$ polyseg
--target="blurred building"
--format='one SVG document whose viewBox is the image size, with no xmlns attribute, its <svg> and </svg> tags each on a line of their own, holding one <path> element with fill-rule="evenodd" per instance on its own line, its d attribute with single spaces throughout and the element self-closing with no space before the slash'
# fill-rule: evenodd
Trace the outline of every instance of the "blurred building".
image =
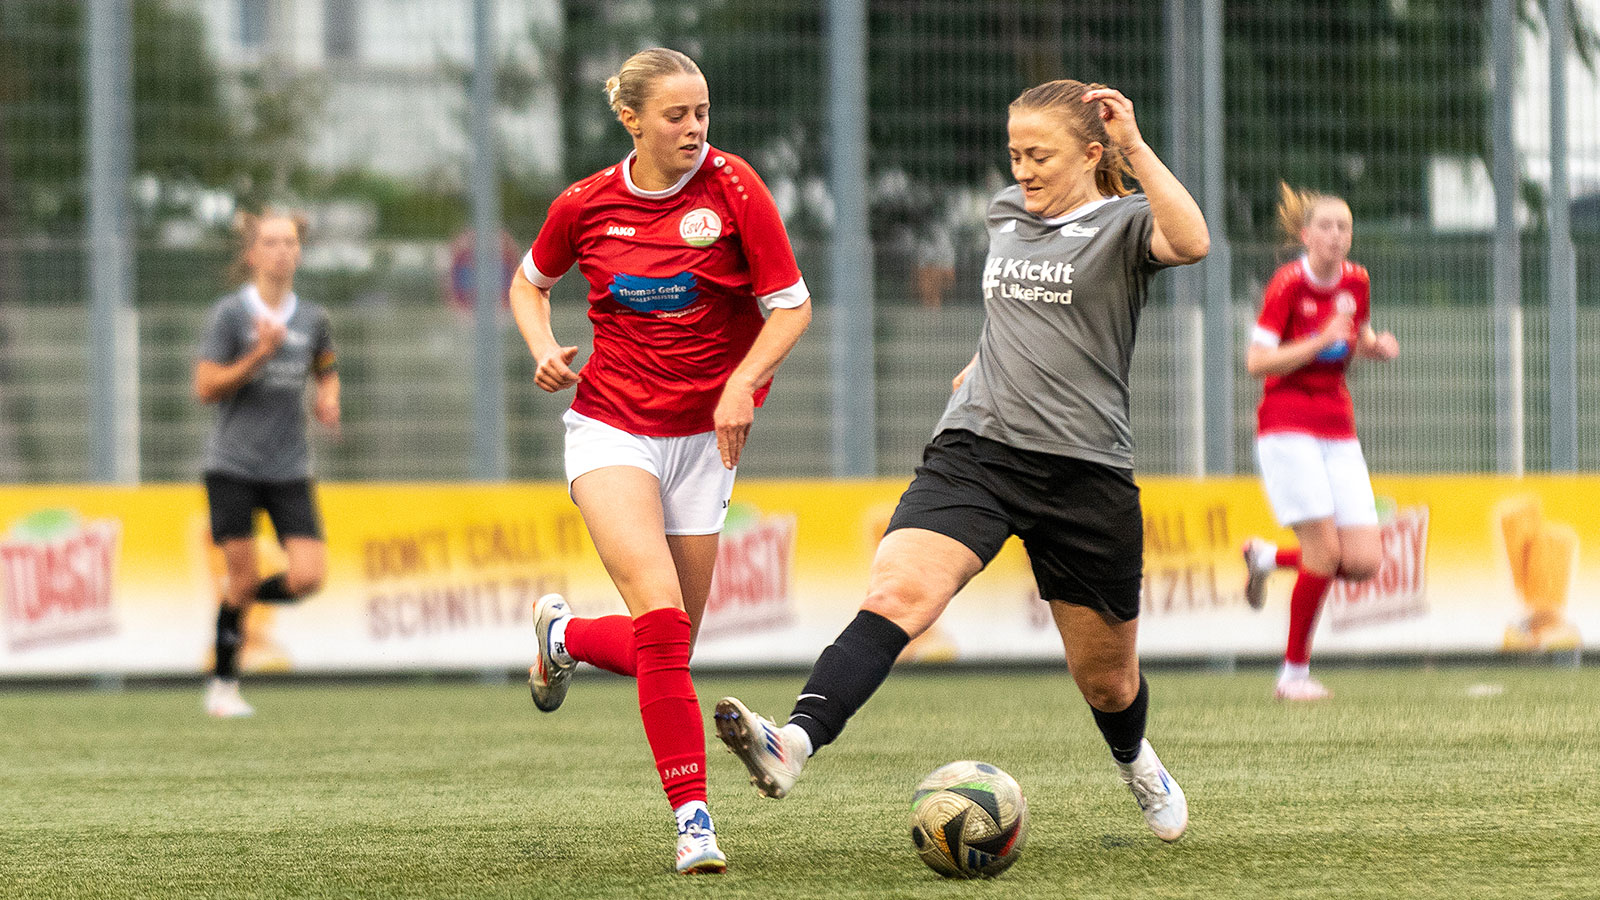
<svg viewBox="0 0 1600 900">
<path fill-rule="evenodd" d="M 468 151 L 466 88 L 472 65 L 473 0 L 169 0 L 174 7 L 191 7 L 205 19 L 208 45 L 220 68 L 233 79 L 237 93 L 247 79 L 299 85 L 314 110 L 306 161 L 324 171 L 364 170 L 398 178 L 460 178 Z M 557 0 L 518 0 L 494 3 L 496 49 L 503 83 L 498 125 L 502 138 L 501 163 L 516 175 L 557 179 L 563 165 L 557 87 L 542 74 L 545 52 L 560 45 L 562 20 Z"/>
</svg>

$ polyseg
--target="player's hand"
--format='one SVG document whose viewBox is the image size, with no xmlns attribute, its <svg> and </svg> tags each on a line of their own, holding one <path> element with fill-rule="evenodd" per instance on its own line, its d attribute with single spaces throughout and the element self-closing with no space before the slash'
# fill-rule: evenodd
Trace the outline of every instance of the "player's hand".
<svg viewBox="0 0 1600 900">
<path fill-rule="evenodd" d="M 1116 145 L 1126 153 L 1131 153 L 1143 146 L 1144 142 L 1135 119 L 1132 103 L 1120 91 L 1110 88 L 1102 88 L 1085 92 L 1082 102 L 1099 104 L 1099 114 L 1108 135 Z"/>
<path fill-rule="evenodd" d="M 314 415 L 319 423 L 338 435 L 341 423 L 341 407 L 338 399 L 334 397 L 319 397 L 314 408 Z"/>
<path fill-rule="evenodd" d="M 1353 323 L 1353 316 L 1348 313 L 1337 313 L 1329 318 L 1324 324 L 1317 336 L 1318 348 L 1325 348 L 1336 344 L 1342 340 L 1348 340 L 1352 339 Z"/>
<path fill-rule="evenodd" d="M 539 357 L 535 375 L 535 382 L 542 390 L 553 393 L 573 386 L 581 382 L 581 377 L 569 367 L 579 350 L 576 346 L 556 348 L 552 353 Z"/>
<path fill-rule="evenodd" d="M 287 334 L 286 324 L 277 321 L 271 318 L 263 316 L 255 320 L 255 338 L 256 342 L 254 352 L 263 359 L 272 357 L 282 344 Z"/>
<path fill-rule="evenodd" d="M 735 468 L 748 438 L 754 415 L 754 400 L 750 390 L 731 381 L 724 389 L 714 412 L 713 419 L 716 431 L 718 447 L 724 467 L 731 470 Z"/>
<path fill-rule="evenodd" d="M 1373 356 L 1377 360 L 1387 361 L 1395 359 L 1399 352 L 1398 341 L 1392 333 L 1387 331 L 1377 335 L 1372 348 Z"/>
<path fill-rule="evenodd" d="M 957 374 L 952 380 L 952 393 L 958 391 L 972 371 L 976 363 L 976 358 Z"/>
</svg>

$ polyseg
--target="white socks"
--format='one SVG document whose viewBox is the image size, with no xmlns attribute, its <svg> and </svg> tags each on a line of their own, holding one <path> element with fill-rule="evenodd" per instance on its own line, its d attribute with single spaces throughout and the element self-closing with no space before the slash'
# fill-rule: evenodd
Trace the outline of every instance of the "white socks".
<svg viewBox="0 0 1600 900">
<path fill-rule="evenodd" d="M 1279 684 L 1295 681 L 1303 681 L 1309 679 L 1309 664 L 1296 664 L 1285 662 L 1280 671 L 1278 678 Z"/>
<path fill-rule="evenodd" d="M 791 722 L 782 727 L 782 731 L 793 739 L 798 746 L 802 747 L 806 758 L 814 754 L 814 749 L 808 733 L 798 725 Z"/>
<path fill-rule="evenodd" d="M 562 616 L 552 623 L 549 635 L 550 650 L 557 662 L 563 666 L 573 665 L 575 661 L 566 651 L 564 636 L 567 626 L 570 621 L 571 616 Z"/>
<path fill-rule="evenodd" d="M 710 820 L 707 803 L 701 801 L 691 801 L 673 809 L 678 829 L 681 833 L 686 830 L 688 823 L 695 817 L 696 813 L 704 813 L 709 824 Z"/>
</svg>

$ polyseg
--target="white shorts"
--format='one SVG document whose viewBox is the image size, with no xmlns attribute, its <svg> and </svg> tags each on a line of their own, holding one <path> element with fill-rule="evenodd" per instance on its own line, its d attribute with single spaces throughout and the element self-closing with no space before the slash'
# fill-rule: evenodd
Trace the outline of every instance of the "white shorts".
<svg viewBox="0 0 1600 900">
<path fill-rule="evenodd" d="M 1368 470 L 1357 439 L 1326 439 L 1300 433 L 1273 433 L 1256 438 L 1256 455 L 1265 490 L 1277 521 L 1284 526 L 1331 517 L 1338 527 L 1375 525 L 1379 522 Z"/>
<path fill-rule="evenodd" d="M 736 472 L 723 466 L 714 431 L 680 437 L 652 437 L 633 434 L 569 409 L 563 416 L 565 427 L 565 471 L 570 494 L 572 482 L 585 473 L 609 466 L 631 466 L 648 472 L 658 478 L 666 535 L 718 534 L 724 526 Z"/>
</svg>

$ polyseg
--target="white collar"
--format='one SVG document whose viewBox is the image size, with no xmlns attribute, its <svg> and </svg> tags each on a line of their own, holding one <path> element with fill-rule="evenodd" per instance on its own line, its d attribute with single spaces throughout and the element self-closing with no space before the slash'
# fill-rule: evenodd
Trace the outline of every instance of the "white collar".
<svg viewBox="0 0 1600 900">
<path fill-rule="evenodd" d="M 631 151 L 621 164 L 621 172 L 626 188 L 636 196 L 648 199 L 663 199 L 673 196 L 683 188 L 701 168 L 711 149 L 708 143 L 702 142 L 701 150 L 694 166 L 672 185 L 665 189 L 654 191 L 645 190 L 636 186 L 631 177 L 631 163 L 637 156 L 637 151 Z"/>
<path fill-rule="evenodd" d="M 256 318 L 267 318 L 281 324 L 286 324 L 296 311 L 298 300 L 297 295 L 292 291 L 287 293 L 280 310 L 274 310 L 265 303 L 256 285 L 252 282 L 245 284 L 243 292 L 246 303 Z"/>
<path fill-rule="evenodd" d="M 1099 200 L 1089 202 L 1058 218 L 1042 219 L 1043 223 L 1048 226 L 1058 226 L 1082 218 L 1095 211 L 1119 199 L 1115 196 L 1104 196 Z"/>
<path fill-rule="evenodd" d="M 1343 263 L 1339 266 L 1339 271 L 1331 280 L 1323 281 L 1318 279 L 1310 266 L 1308 254 L 1302 254 L 1299 261 L 1306 280 L 1313 286 L 1325 289 L 1334 287 L 1341 281 L 1343 273 Z"/>
</svg>

